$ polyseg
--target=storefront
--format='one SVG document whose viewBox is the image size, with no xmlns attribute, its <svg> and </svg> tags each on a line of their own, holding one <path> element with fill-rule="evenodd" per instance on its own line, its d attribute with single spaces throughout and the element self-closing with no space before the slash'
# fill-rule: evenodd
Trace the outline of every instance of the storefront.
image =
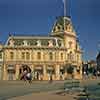
<svg viewBox="0 0 100 100">
<path fill-rule="evenodd" d="M 41 65 L 36 65 L 34 68 L 34 80 L 42 80 L 43 76 L 43 66 Z"/>
<path fill-rule="evenodd" d="M 8 80 L 14 80 L 15 70 L 15 65 L 8 65 L 7 68 L 8 76 Z"/>
<path fill-rule="evenodd" d="M 54 66 L 50 65 L 48 65 L 46 71 L 47 69 L 48 80 L 50 80 L 51 76 L 53 78 L 55 74 L 55 71 Z"/>
</svg>

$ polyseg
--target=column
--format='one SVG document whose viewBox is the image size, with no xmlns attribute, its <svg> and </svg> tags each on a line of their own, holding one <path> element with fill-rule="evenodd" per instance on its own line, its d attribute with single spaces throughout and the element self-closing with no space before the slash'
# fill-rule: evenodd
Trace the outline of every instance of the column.
<svg viewBox="0 0 100 100">
<path fill-rule="evenodd" d="M 32 79 L 33 81 L 35 76 L 34 71 L 34 65 L 32 64 L 30 68 L 31 68 L 32 75 Z"/>
<path fill-rule="evenodd" d="M 56 71 L 55 69 L 56 76 L 56 80 L 60 80 L 60 65 L 56 65 Z"/>
<path fill-rule="evenodd" d="M 19 70 L 20 66 L 21 65 L 17 64 L 15 66 L 15 76 L 14 80 L 19 80 Z"/>
<path fill-rule="evenodd" d="M 47 76 L 46 69 L 46 65 L 44 63 L 43 68 L 43 80 L 47 80 Z"/>
<path fill-rule="evenodd" d="M 7 75 L 8 77 L 7 72 L 6 63 L 5 65 L 4 63 L 3 70 L 3 80 L 7 80 Z"/>
</svg>

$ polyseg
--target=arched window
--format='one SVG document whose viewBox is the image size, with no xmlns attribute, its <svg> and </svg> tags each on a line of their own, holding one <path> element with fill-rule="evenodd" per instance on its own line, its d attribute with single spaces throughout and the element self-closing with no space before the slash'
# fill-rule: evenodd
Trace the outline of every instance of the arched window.
<svg viewBox="0 0 100 100">
<path fill-rule="evenodd" d="M 62 61 L 64 56 L 62 52 L 61 54 L 61 59 Z"/>
<path fill-rule="evenodd" d="M 49 54 L 49 59 L 52 60 L 53 58 L 53 53 L 51 51 Z"/>
<path fill-rule="evenodd" d="M 74 56 L 72 52 L 71 51 L 68 55 L 68 60 L 70 61 L 74 61 Z"/>
<path fill-rule="evenodd" d="M 24 59 L 25 59 L 25 52 L 22 52 L 21 56 L 22 54 L 21 58 Z"/>
<path fill-rule="evenodd" d="M 10 52 L 10 59 L 14 59 L 14 52 Z"/>
<path fill-rule="evenodd" d="M 41 57 L 41 52 L 37 52 L 37 59 L 39 59 L 40 61 Z"/>
<path fill-rule="evenodd" d="M 30 53 L 28 52 L 26 52 L 26 59 L 29 60 L 30 58 Z"/>
</svg>

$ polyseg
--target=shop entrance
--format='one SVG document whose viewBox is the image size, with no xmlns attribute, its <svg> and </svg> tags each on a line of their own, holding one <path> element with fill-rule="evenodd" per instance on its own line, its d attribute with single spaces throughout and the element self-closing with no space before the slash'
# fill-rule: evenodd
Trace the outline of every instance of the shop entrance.
<svg viewBox="0 0 100 100">
<path fill-rule="evenodd" d="M 14 80 L 15 70 L 15 66 L 13 65 L 8 65 L 7 68 L 8 76 L 8 80 Z"/>
<path fill-rule="evenodd" d="M 55 70 L 53 66 L 48 65 L 47 68 L 48 80 L 51 80 L 52 79 L 54 74 L 55 74 Z"/>
<path fill-rule="evenodd" d="M 43 76 L 43 67 L 41 66 L 35 66 L 34 71 L 34 80 L 42 80 Z"/>
</svg>

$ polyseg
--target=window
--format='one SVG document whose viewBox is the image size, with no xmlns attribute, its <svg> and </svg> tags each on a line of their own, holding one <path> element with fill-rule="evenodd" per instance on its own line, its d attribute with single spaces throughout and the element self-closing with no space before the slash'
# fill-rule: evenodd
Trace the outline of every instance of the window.
<svg viewBox="0 0 100 100">
<path fill-rule="evenodd" d="M 30 58 L 30 53 L 28 52 L 26 52 L 26 59 L 29 60 Z"/>
<path fill-rule="evenodd" d="M 77 64 L 79 61 L 79 55 L 77 55 Z"/>
<path fill-rule="evenodd" d="M 20 58 L 25 59 L 25 52 L 22 52 L 22 57 Z"/>
<path fill-rule="evenodd" d="M 69 48 L 72 48 L 72 41 L 69 41 Z"/>
<path fill-rule="evenodd" d="M 2 52 L 0 52 L 0 59 L 2 59 Z"/>
<path fill-rule="evenodd" d="M 53 55 L 51 51 L 49 54 L 49 59 L 52 60 L 53 59 Z"/>
<path fill-rule="evenodd" d="M 63 60 L 63 53 L 61 53 L 61 60 Z"/>
<path fill-rule="evenodd" d="M 69 57 L 72 62 L 72 52 L 70 52 L 69 56 L 71 57 Z"/>
<path fill-rule="evenodd" d="M 14 52 L 10 52 L 10 59 L 14 59 Z"/>
<path fill-rule="evenodd" d="M 37 59 L 41 59 L 41 52 L 37 52 Z"/>
<path fill-rule="evenodd" d="M 68 59 L 69 61 L 73 61 L 74 60 L 74 56 L 72 52 L 71 51 L 68 55 Z"/>
</svg>

